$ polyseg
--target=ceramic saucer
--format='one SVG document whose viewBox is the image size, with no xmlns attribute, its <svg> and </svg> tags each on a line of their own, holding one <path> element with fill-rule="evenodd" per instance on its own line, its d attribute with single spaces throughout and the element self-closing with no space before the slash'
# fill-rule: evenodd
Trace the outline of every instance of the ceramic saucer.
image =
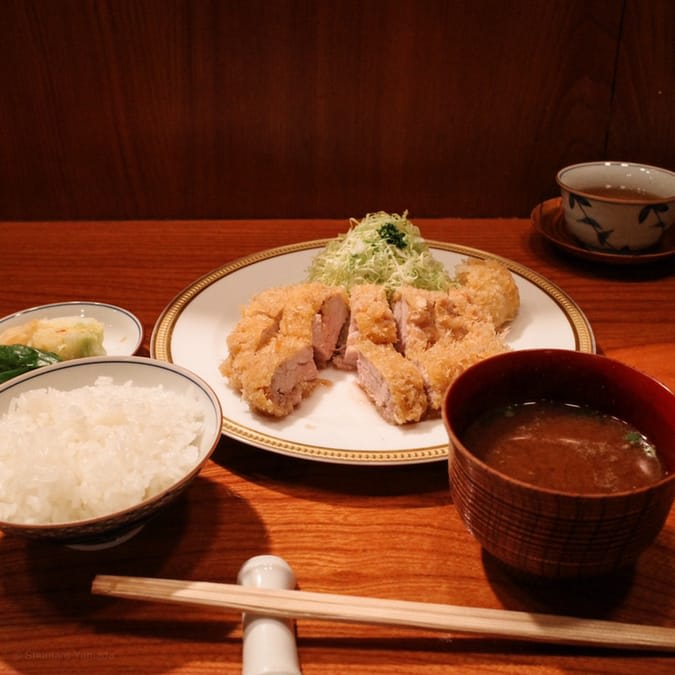
<svg viewBox="0 0 675 675">
<path fill-rule="evenodd" d="M 587 248 L 568 232 L 564 220 L 564 215 L 560 197 L 541 202 L 531 211 L 531 220 L 536 230 L 551 243 L 577 257 L 613 265 L 639 265 L 666 259 L 675 255 L 675 228 L 668 229 L 658 245 L 643 252 L 635 253 L 612 253 Z"/>
</svg>

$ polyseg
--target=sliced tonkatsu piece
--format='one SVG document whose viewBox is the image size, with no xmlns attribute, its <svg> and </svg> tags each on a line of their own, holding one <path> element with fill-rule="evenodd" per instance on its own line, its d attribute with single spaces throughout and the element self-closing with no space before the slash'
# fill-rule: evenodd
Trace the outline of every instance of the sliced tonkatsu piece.
<svg viewBox="0 0 675 675">
<path fill-rule="evenodd" d="M 437 331 L 437 338 L 446 337 L 451 337 L 458 340 L 464 338 L 476 324 L 486 322 L 492 325 L 492 320 L 472 299 L 469 293 L 461 288 L 453 288 L 438 298 L 434 306 L 435 314 L 435 323 Z"/>
<path fill-rule="evenodd" d="M 350 315 L 348 332 L 346 338 L 344 353 L 341 358 L 335 360 L 335 365 L 344 369 L 355 369 L 358 353 L 354 346 L 361 340 L 365 340 L 378 344 L 395 344 L 398 339 L 397 326 L 383 286 L 374 284 L 360 284 L 352 287 L 349 298 L 350 308 Z"/>
<path fill-rule="evenodd" d="M 242 367 L 237 364 L 238 359 L 261 349 L 279 333 L 279 324 L 283 309 L 283 292 L 281 288 L 270 288 L 254 296 L 247 305 L 241 309 L 241 317 L 232 331 L 227 337 L 228 355 L 220 365 L 220 372 L 230 379 L 231 386 L 241 390 L 241 382 L 239 376 Z"/>
<path fill-rule="evenodd" d="M 256 314 L 254 315 L 246 316 L 242 318 L 228 337 L 227 342 L 230 355 L 234 357 L 241 351 L 254 351 L 260 349 L 276 335 L 279 331 L 280 316 L 272 316 L 265 314 Z"/>
<path fill-rule="evenodd" d="M 241 308 L 241 313 L 242 317 L 258 315 L 265 315 L 279 319 L 289 291 L 290 286 L 281 286 L 279 287 L 273 287 L 263 290 L 252 297 L 248 304 Z"/>
<path fill-rule="evenodd" d="M 436 292 L 419 289 L 411 286 L 402 286 L 395 290 L 392 296 L 392 311 L 397 324 L 398 336 L 397 348 L 404 354 L 427 349 L 438 340 L 435 318 L 435 297 Z M 441 296 L 446 294 L 438 291 Z"/>
<path fill-rule="evenodd" d="M 239 390 L 252 409 L 279 417 L 289 414 L 316 385 L 318 373 L 317 367 L 323 367 L 333 356 L 342 327 L 348 316 L 348 300 L 345 290 L 314 283 L 274 288 L 259 294 L 243 309 L 241 318 L 227 339 L 229 352 L 221 367 L 221 372 L 228 377 L 231 385 Z"/>
<path fill-rule="evenodd" d="M 285 417 L 316 387 L 318 371 L 313 356 L 313 348 L 311 344 L 295 337 L 278 335 L 261 350 L 241 356 L 237 363 L 239 367 L 238 380 L 241 384 L 242 395 L 252 409 L 277 417 Z"/>
<path fill-rule="evenodd" d="M 496 328 L 499 329 L 516 317 L 520 304 L 520 300 L 518 288 L 512 275 L 507 266 L 495 259 L 482 260 L 478 259 L 467 259 L 455 268 L 456 279 L 463 289 L 467 291 L 471 300 L 480 308 L 490 316 Z"/>
<path fill-rule="evenodd" d="M 289 287 L 280 324 L 280 334 L 293 335 L 312 341 L 314 356 L 319 367 L 324 367 L 334 356 L 342 329 L 349 316 L 349 305 L 347 293 L 341 288 L 328 286 L 318 283 L 308 283 Z"/>
<path fill-rule="evenodd" d="M 277 335 L 279 330 L 279 319 L 263 314 L 242 317 L 233 330 L 227 337 L 228 355 L 220 366 L 221 373 L 229 379 L 232 386 L 238 389 L 242 387 L 240 376 L 246 357 L 259 351 Z"/>
<path fill-rule="evenodd" d="M 501 337 L 496 331 L 491 321 L 482 321 L 468 325 L 466 334 L 458 339 L 448 335 L 440 339 L 432 346 L 426 350 L 417 352 L 409 358 L 418 368 L 423 379 L 429 412 L 437 413 L 441 410 L 444 396 L 448 387 L 465 369 L 483 359 L 507 350 L 508 348 Z"/>
<path fill-rule="evenodd" d="M 396 350 L 393 344 L 379 344 L 366 340 L 361 340 L 353 347 L 357 353 L 357 375 L 359 384 L 370 398 L 378 411 L 384 419 L 393 424 L 403 424 L 419 421 L 426 414 L 427 404 L 424 382 L 420 373 L 415 365 Z"/>
<path fill-rule="evenodd" d="M 476 305 L 472 303 L 467 293 L 460 289 L 450 289 L 448 292 L 420 289 L 404 285 L 395 291 L 392 298 L 392 309 L 397 323 L 399 336 L 398 348 L 401 352 L 410 357 L 433 346 L 440 340 L 447 338 L 460 339 L 465 336 L 475 322 L 486 320 Z"/>
<path fill-rule="evenodd" d="M 399 348 L 418 368 L 424 380 L 429 412 L 440 412 L 445 391 L 458 375 L 470 365 L 488 356 L 505 350 L 506 346 L 495 328 L 490 314 L 474 302 L 469 292 L 463 288 L 453 288 L 447 292 L 431 291 L 402 286 L 393 293 L 393 309 L 398 325 L 399 337 Z"/>
</svg>

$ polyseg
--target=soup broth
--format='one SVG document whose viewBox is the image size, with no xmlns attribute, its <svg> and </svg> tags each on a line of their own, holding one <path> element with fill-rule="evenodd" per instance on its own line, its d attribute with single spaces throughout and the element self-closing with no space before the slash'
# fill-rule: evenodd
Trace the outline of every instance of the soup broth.
<svg viewBox="0 0 675 675">
<path fill-rule="evenodd" d="M 462 438 L 464 445 L 489 466 L 513 478 L 534 485 L 568 493 L 614 493 L 647 486 L 665 477 L 667 473 L 654 447 L 647 438 L 631 425 L 619 419 L 587 407 L 581 407 L 550 401 L 538 401 L 496 409 L 484 414 L 469 426 Z"/>
</svg>

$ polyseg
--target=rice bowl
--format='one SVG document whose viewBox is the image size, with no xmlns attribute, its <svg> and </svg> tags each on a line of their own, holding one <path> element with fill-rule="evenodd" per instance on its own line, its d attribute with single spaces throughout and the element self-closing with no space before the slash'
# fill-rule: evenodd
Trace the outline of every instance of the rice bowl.
<svg viewBox="0 0 675 675">
<path fill-rule="evenodd" d="M 220 437 L 222 414 L 217 398 L 209 386 L 186 369 L 142 357 L 96 357 L 49 366 L 13 379 L 0 388 L 0 528 L 7 533 L 34 538 L 45 538 L 76 546 L 110 545 L 135 533 L 149 518 L 178 495 L 197 474 L 215 448 Z"/>
</svg>

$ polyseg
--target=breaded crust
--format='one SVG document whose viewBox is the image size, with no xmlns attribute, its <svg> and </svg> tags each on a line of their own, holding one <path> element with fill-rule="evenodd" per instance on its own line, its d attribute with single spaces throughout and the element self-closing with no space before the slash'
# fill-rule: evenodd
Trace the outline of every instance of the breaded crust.
<svg viewBox="0 0 675 675">
<path fill-rule="evenodd" d="M 356 368 L 358 353 L 356 346 L 362 339 L 378 344 L 395 344 L 398 338 L 397 325 L 387 298 L 384 286 L 373 284 L 358 284 L 351 288 L 349 299 L 350 307 L 350 317 L 344 352 L 334 363 L 339 369 L 352 370 Z"/>
<path fill-rule="evenodd" d="M 253 409 L 277 417 L 287 416 L 317 385 L 317 370 L 311 345 L 299 339 L 290 337 L 281 338 L 277 336 L 260 351 L 242 356 L 238 362 L 239 370 L 238 380 L 241 384 L 241 392 L 243 397 Z"/>
<path fill-rule="evenodd" d="M 516 317 L 520 303 L 519 291 L 511 273 L 504 264 L 494 259 L 481 260 L 477 259 L 467 259 L 455 269 L 457 280 L 473 302 L 484 311 L 488 313 L 497 329 L 501 328 Z"/>
<path fill-rule="evenodd" d="M 228 355 L 220 366 L 220 370 L 234 388 L 238 389 L 251 408 L 260 412 L 279 417 L 289 414 L 317 384 L 317 365 L 323 365 L 331 357 L 343 324 L 348 316 L 348 300 L 345 290 L 316 283 L 271 288 L 256 295 L 241 312 L 241 318 L 227 339 Z"/>
<path fill-rule="evenodd" d="M 419 421 L 425 415 L 427 404 L 424 382 L 420 373 L 415 365 L 407 359 L 390 344 L 377 344 L 363 339 L 354 347 L 358 350 L 357 373 L 359 383 L 384 418 L 391 423 L 402 424 Z"/>
<path fill-rule="evenodd" d="M 430 411 L 440 412 L 446 390 L 461 373 L 475 363 L 490 356 L 506 351 L 508 348 L 490 321 L 472 323 L 464 337 L 457 339 L 447 336 L 425 351 L 416 353 L 411 357 L 420 370 L 423 378 Z"/>
<path fill-rule="evenodd" d="M 350 306 L 353 328 L 357 331 L 359 340 L 364 339 L 371 341 L 377 344 L 394 344 L 397 339 L 397 327 L 383 286 L 372 284 L 363 284 L 352 287 L 350 294 Z"/>
</svg>

